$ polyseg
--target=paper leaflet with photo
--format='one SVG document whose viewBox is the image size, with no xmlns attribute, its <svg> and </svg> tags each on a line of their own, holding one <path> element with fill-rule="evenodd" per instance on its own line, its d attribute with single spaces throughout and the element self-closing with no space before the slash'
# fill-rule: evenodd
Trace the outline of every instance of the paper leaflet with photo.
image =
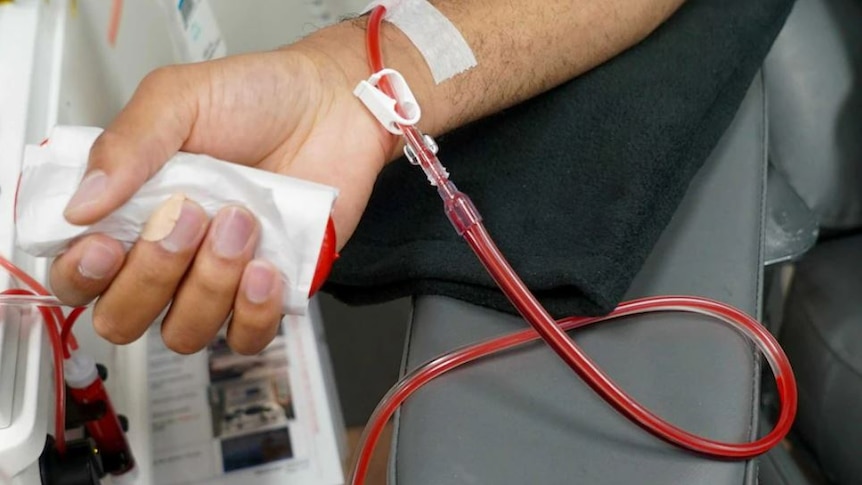
<svg viewBox="0 0 862 485">
<path fill-rule="evenodd" d="M 153 482 L 166 485 L 185 483 L 228 484 L 252 480 L 255 484 L 327 485 L 342 484 L 344 479 L 336 433 L 341 429 L 331 408 L 312 319 L 316 313 L 306 316 L 285 318 L 275 339 L 259 355 L 243 356 L 232 352 L 227 345 L 223 331 L 204 351 L 190 356 L 177 355 L 164 346 L 157 328 L 148 335 L 149 357 L 148 367 L 153 466 Z"/>
</svg>

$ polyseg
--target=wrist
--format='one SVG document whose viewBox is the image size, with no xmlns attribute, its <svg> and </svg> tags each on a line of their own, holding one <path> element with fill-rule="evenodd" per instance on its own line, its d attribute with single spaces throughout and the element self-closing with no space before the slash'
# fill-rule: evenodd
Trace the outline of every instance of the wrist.
<svg viewBox="0 0 862 485">
<path fill-rule="evenodd" d="M 435 85 L 430 71 L 421 54 L 404 34 L 394 26 L 385 22 L 381 31 L 381 43 L 386 67 L 399 71 L 405 78 L 422 110 L 422 117 L 417 126 L 420 130 L 435 136 L 451 128 L 446 125 L 447 113 L 442 91 Z M 344 88 L 350 96 L 358 83 L 371 75 L 366 48 L 367 16 L 348 20 L 320 30 L 290 46 L 286 49 L 299 49 L 316 56 L 324 56 L 337 66 L 345 82 Z M 402 154 L 402 143 L 400 137 L 391 134 L 380 125 L 381 132 L 388 138 L 388 162 L 397 158 Z"/>
</svg>

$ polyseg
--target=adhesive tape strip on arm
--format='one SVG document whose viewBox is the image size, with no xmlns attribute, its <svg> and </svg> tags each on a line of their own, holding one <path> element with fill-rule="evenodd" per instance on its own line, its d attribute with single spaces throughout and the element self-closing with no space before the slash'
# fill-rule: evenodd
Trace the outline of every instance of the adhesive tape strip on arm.
<svg viewBox="0 0 862 485">
<path fill-rule="evenodd" d="M 261 225 L 261 238 L 255 255 L 271 262 L 280 270 L 284 282 L 283 311 L 288 314 L 305 314 L 337 190 L 331 187 L 218 160 L 205 155 L 178 153 L 134 195 L 132 199 L 107 217 L 91 226 L 74 226 L 65 220 L 63 213 L 85 171 L 90 148 L 101 132 L 99 128 L 58 126 L 53 131 L 48 142 L 42 146 L 29 145 L 25 149 L 21 178 L 16 199 L 16 230 L 18 247 L 29 254 L 39 257 L 53 257 L 63 252 L 72 240 L 86 234 L 103 233 L 124 243 L 127 249 L 138 239 L 151 214 L 173 196 L 179 194 L 200 204 L 211 217 L 221 208 L 233 204 L 243 205 L 256 215 Z"/>
<path fill-rule="evenodd" d="M 397 26 L 410 40 L 422 54 L 432 73 L 435 83 L 439 84 L 448 79 L 477 66 L 477 60 L 469 45 L 453 23 L 431 4 L 425 0 L 377 0 L 368 5 L 362 13 L 367 13 L 378 5 L 386 8 L 385 20 Z"/>
</svg>

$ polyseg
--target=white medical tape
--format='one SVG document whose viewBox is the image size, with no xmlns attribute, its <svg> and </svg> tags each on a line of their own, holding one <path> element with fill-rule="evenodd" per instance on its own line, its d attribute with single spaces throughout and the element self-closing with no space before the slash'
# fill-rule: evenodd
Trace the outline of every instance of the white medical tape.
<svg viewBox="0 0 862 485">
<path fill-rule="evenodd" d="M 368 12 L 378 5 L 386 8 L 385 19 L 396 26 L 405 34 L 421 53 L 430 69 L 435 82 L 438 84 L 477 65 L 475 55 L 464 38 L 452 22 L 426 0 L 375 0 L 362 13 Z"/>
</svg>

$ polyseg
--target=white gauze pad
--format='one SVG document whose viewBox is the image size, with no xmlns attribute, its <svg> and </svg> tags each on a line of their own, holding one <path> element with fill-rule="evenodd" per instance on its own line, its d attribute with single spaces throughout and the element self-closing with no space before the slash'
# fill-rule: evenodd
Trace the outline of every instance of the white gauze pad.
<svg viewBox="0 0 862 485">
<path fill-rule="evenodd" d="M 375 0 L 362 13 L 368 12 L 378 5 L 386 8 L 385 19 L 399 28 L 411 41 L 422 54 L 432 73 L 435 83 L 440 83 L 477 65 L 477 61 L 473 52 L 464 38 L 455 26 L 438 10 L 425 0 Z"/>
<path fill-rule="evenodd" d="M 135 194 L 132 199 L 107 217 L 91 226 L 75 226 L 65 220 L 63 213 L 85 172 L 90 149 L 101 132 L 100 128 L 57 126 L 44 146 L 26 146 L 16 205 L 17 247 L 35 257 L 52 257 L 62 253 L 73 239 L 90 233 L 103 233 L 124 243 L 127 249 L 137 240 L 151 214 L 173 196 L 180 194 L 197 203 L 212 217 L 223 206 L 234 204 L 243 205 L 256 215 L 261 225 L 261 235 L 255 256 L 268 260 L 280 270 L 284 282 L 283 309 L 285 313 L 301 315 L 305 313 L 327 223 L 338 192 L 335 188 L 222 161 L 203 155 L 178 153 Z"/>
</svg>

